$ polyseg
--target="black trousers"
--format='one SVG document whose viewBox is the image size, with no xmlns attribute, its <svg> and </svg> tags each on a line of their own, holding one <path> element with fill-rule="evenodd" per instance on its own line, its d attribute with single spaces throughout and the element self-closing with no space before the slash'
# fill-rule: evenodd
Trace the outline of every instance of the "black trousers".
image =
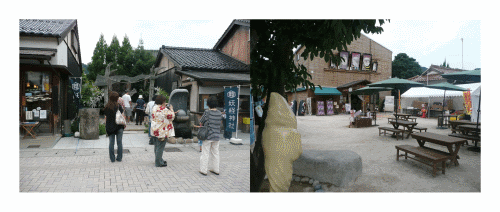
<svg viewBox="0 0 500 212">
<path fill-rule="evenodd" d="M 141 124 L 141 126 L 144 119 L 144 110 L 136 109 L 136 124 Z"/>
</svg>

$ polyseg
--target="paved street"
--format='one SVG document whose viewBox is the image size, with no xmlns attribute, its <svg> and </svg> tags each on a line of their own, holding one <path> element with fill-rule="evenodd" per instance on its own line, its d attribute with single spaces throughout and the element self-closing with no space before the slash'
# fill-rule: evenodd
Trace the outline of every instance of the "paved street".
<svg viewBox="0 0 500 212">
<path fill-rule="evenodd" d="M 109 139 L 103 135 L 97 140 L 83 140 L 72 137 L 63 137 L 51 148 L 41 148 L 37 149 L 29 148 L 20 150 L 19 192 L 26 192 L 249 192 L 249 134 L 239 133 L 239 137 L 243 139 L 243 145 L 231 145 L 228 140 L 221 140 L 220 149 L 221 162 L 219 176 L 209 173 L 207 177 L 198 173 L 201 154 L 197 143 L 179 144 L 167 144 L 163 158 L 168 162 L 168 166 L 160 168 L 154 166 L 154 159 L 153 146 L 148 144 L 147 135 L 139 131 L 125 131 L 123 138 L 124 150 L 129 152 L 124 154 L 122 162 L 111 163 L 107 148 Z"/>
</svg>

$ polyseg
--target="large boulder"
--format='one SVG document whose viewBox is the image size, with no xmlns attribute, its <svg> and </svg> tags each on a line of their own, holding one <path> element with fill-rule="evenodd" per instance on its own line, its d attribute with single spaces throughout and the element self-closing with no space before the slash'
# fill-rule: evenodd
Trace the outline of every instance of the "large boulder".
<svg viewBox="0 0 500 212">
<path fill-rule="evenodd" d="M 330 183 L 338 187 L 344 187 L 352 185 L 362 173 L 362 158 L 356 153 L 349 150 L 303 150 L 303 152 L 299 158 L 293 163 L 293 174 L 302 176 L 306 176 L 322 182 Z"/>
<path fill-rule="evenodd" d="M 88 140 L 95 139 L 99 139 L 99 108 L 82 108 L 84 109 L 79 109 L 80 123 L 80 137 L 83 139 Z"/>
</svg>

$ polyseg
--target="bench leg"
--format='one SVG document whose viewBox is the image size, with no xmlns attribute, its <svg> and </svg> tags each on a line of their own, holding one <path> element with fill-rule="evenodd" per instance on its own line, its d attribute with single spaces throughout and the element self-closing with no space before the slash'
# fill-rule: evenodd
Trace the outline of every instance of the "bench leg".
<svg viewBox="0 0 500 212">
<path fill-rule="evenodd" d="M 445 161 L 442 161 L 442 174 L 445 174 Z"/>
<path fill-rule="evenodd" d="M 409 153 L 405 152 L 405 159 L 407 159 L 408 154 Z"/>
<path fill-rule="evenodd" d="M 437 169 L 435 161 L 433 164 L 433 177 L 435 177 L 437 173 Z"/>
<path fill-rule="evenodd" d="M 397 155 L 396 160 L 399 161 L 399 149 L 397 149 Z"/>
</svg>

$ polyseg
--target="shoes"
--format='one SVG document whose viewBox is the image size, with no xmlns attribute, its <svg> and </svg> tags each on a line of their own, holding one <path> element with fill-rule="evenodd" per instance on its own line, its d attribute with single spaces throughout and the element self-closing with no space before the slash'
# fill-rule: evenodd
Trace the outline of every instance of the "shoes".
<svg viewBox="0 0 500 212">
<path fill-rule="evenodd" d="M 117 160 L 115 161 L 121 162 L 123 160 Z"/>
<path fill-rule="evenodd" d="M 139 125 L 137 123 L 134 125 Z"/>
<path fill-rule="evenodd" d="M 204 172 L 199 171 L 199 173 L 205 176 L 207 176 L 207 173 L 202 173 Z"/>
<path fill-rule="evenodd" d="M 116 162 L 114 161 L 116 160 L 111 160 L 112 163 Z"/>
<path fill-rule="evenodd" d="M 150 142 L 149 145 L 153 145 L 155 144 Z"/>
<path fill-rule="evenodd" d="M 209 171 L 214 174 L 218 175 L 220 174 L 211 170 Z"/>
</svg>

